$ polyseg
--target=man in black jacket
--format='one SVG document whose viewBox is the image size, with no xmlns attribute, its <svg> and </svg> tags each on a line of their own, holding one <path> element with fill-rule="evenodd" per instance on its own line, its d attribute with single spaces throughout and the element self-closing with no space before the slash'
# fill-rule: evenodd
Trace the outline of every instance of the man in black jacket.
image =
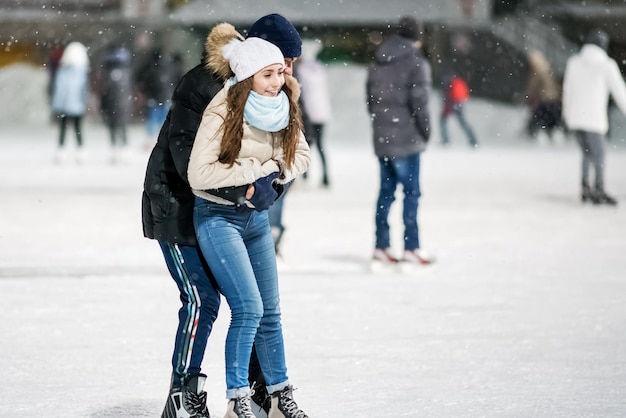
<svg viewBox="0 0 626 418">
<path fill-rule="evenodd" d="M 177 418 L 187 416 L 209 417 L 206 401 L 206 393 L 203 389 L 206 377 L 201 371 L 201 365 L 208 338 L 219 310 L 220 296 L 215 280 L 198 247 L 193 224 L 194 196 L 187 181 L 187 167 L 195 136 L 205 108 L 233 74 L 228 63 L 221 55 L 221 47 L 234 38 L 244 39 L 231 24 L 222 23 L 215 26 L 207 37 L 201 63 L 183 75 L 176 88 L 172 98 L 172 106 L 162 127 L 148 162 L 142 200 L 142 215 L 144 236 L 158 240 L 170 273 L 179 288 L 182 305 L 179 311 L 179 321 L 172 361 L 173 370 L 170 393 L 161 418 Z M 293 25 L 282 16 L 274 14 L 263 17 L 253 24 L 248 32 L 248 36 L 261 37 L 278 46 L 285 57 L 285 62 L 290 73 L 293 62 L 301 54 L 301 38 Z M 261 414 L 269 410 L 269 400 L 254 350 L 250 370 L 251 383 L 255 382 L 253 399 L 259 408 L 254 412 Z"/>
</svg>

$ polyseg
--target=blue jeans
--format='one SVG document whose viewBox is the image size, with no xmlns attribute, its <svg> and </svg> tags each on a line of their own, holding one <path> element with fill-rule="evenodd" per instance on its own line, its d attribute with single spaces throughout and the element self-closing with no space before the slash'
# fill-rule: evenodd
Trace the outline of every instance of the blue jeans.
<svg viewBox="0 0 626 418">
<path fill-rule="evenodd" d="M 475 135 L 473 130 L 466 119 L 463 110 L 463 105 L 459 103 L 453 105 L 451 112 L 456 116 L 461 127 L 467 137 L 468 141 L 471 146 L 476 146 L 478 143 Z M 449 137 L 447 123 L 448 118 L 451 114 L 444 112 L 441 116 L 440 122 L 441 140 L 441 144 L 449 144 Z"/>
<path fill-rule="evenodd" d="M 380 173 L 380 189 L 377 203 L 375 220 L 376 230 L 376 248 L 384 249 L 390 247 L 390 231 L 388 217 L 392 203 L 395 201 L 395 192 L 398 184 L 402 184 L 404 195 L 403 206 L 404 238 L 404 250 L 414 250 L 420 248 L 417 219 L 418 201 L 421 194 L 419 183 L 420 161 L 420 153 L 404 157 L 379 157 Z"/>
<path fill-rule="evenodd" d="M 159 241 L 168 269 L 179 290 L 182 305 L 178 312 L 179 319 L 172 359 L 172 387 L 182 387 L 186 376 L 200 373 L 201 365 L 209 336 L 218 314 L 220 303 L 220 298 L 214 278 L 203 258 L 199 248 L 195 246 L 185 246 Z"/>
<path fill-rule="evenodd" d="M 590 168 L 593 166 L 595 176 L 593 185 L 597 191 L 604 191 L 604 164 L 605 156 L 603 140 L 603 135 L 598 133 L 576 130 L 574 134 L 583 154 L 582 163 L 582 186 L 591 186 L 590 179 Z"/>
<path fill-rule="evenodd" d="M 248 368 L 253 342 L 269 393 L 285 388 L 289 384 L 286 367 L 282 329 L 276 259 L 267 211 L 260 212 L 212 203 L 196 196 L 194 211 L 194 223 L 199 244 L 206 260 L 214 274 L 219 286 L 229 305 L 231 312 L 231 321 L 226 340 L 226 397 L 232 399 L 249 393 Z"/>
<path fill-rule="evenodd" d="M 148 106 L 148 115 L 146 126 L 147 133 L 150 138 L 156 138 L 166 118 L 170 106 L 169 102 L 167 103 L 159 103 L 152 105 Z"/>
</svg>

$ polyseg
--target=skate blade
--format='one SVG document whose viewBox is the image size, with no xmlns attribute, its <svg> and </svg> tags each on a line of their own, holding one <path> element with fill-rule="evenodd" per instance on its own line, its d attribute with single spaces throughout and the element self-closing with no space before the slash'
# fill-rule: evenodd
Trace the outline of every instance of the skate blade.
<svg viewBox="0 0 626 418">
<path fill-rule="evenodd" d="M 411 275 L 416 274 L 420 274 L 433 269 L 435 264 L 434 261 L 428 264 L 422 264 L 415 262 L 400 261 L 397 268 L 400 273 L 405 274 Z"/>
<path fill-rule="evenodd" d="M 370 272 L 374 274 L 396 274 L 399 272 L 398 267 L 399 263 L 389 263 L 383 262 L 376 260 L 371 260 L 369 267 Z"/>
</svg>

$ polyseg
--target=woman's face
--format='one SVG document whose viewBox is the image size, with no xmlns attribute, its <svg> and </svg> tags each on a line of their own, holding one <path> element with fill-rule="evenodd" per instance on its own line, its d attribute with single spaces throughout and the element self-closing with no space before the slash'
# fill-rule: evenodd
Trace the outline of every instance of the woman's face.
<svg viewBox="0 0 626 418">
<path fill-rule="evenodd" d="M 276 63 L 266 67 L 254 74 L 252 90 L 260 95 L 274 97 L 278 95 L 285 82 L 284 73 L 286 68 L 281 64 Z"/>
</svg>

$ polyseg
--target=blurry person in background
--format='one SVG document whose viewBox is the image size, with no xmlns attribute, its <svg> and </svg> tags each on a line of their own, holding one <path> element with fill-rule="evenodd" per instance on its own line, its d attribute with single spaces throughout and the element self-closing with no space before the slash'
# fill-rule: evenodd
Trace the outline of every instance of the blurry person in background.
<svg viewBox="0 0 626 418">
<path fill-rule="evenodd" d="M 467 120 L 464 113 L 464 103 L 470 98 L 470 92 L 466 81 L 453 71 L 449 70 L 442 75 L 442 83 L 443 105 L 440 119 L 441 141 L 441 145 L 449 145 L 449 139 L 448 127 L 447 123 L 449 117 L 454 114 L 466 136 L 471 147 L 477 147 L 478 143 L 474 131 Z"/>
<path fill-rule="evenodd" d="M 200 371 L 206 345 L 219 308 L 220 298 L 214 276 L 205 261 L 198 246 L 193 223 L 194 196 L 188 183 L 187 170 L 192 147 L 205 108 L 233 74 L 228 63 L 222 56 L 221 47 L 231 39 L 244 39 L 231 24 L 223 23 L 215 26 L 206 38 L 200 63 L 183 75 L 172 96 L 172 105 L 148 161 L 142 198 L 142 216 L 144 236 L 158 241 L 170 273 L 179 290 L 182 303 L 172 358 L 172 376 L 170 388 L 162 418 L 180 418 L 195 413 L 197 417 L 209 417 L 204 386 L 207 376 Z M 261 18 L 251 26 L 249 33 L 265 39 L 279 47 L 285 57 L 285 73 L 291 74 L 294 58 L 301 55 L 301 39 L 293 25 L 281 15 L 273 14 Z M 253 347 L 249 368 L 249 382 L 252 387 L 252 409 L 258 417 L 267 417 L 271 402 L 255 351 Z M 190 327 L 198 319 L 192 335 Z"/>
<path fill-rule="evenodd" d="M 617 205 L 617 200 L 606 193 L 604 181 L 605 155 L 604 144 L 605 136 L 608 130 L 608 105 L 610 96 L 622 113 L 626 114 L 626 86 L 616 62 L 607 55 L 609 40 L 608 34 L 602 30 L 595 29 L 590 32 L 580 51 L 568 59 L 565 71 L 563 85 L 563 117 L 568 129 L 574 133 L 582 152 L 581 200 L 585 202 L 589 201 L 595 204 Z M 592 166 L 595 176 L 593 185 L 590 180 L 590 170 Z"/>
<path fill-rule="evenodd" d="M 82 119 L 87 109 L 87 98 L 89 87 L 88 77 L 89 71 L 89 60 L 86 47 L 81 42 L 71 42 L 65 48 L 54 81 L 51 105 L 53 113 L 58 118 L 60 125 L 58 148 L 55 157 L 55 162 L 60 163 L 66 160 L 65 136 L 68 123 L 72 124 L 75 132 L 77 144 L 77 151 L 76 158 L 79 163 L 83 162 L 86 156 L 83 146 L 82 129 Z"/>
<path fill-rule="evenodd" d="M 429 97 L 432 80 L 430 65 L 421 52 L 422 28 L 414 17 L 406 16 L 400 19 L 397 32 L 382 42 L 375 52 L 375 61 L 369 65 L 367 80 L 367 105 L 372 120 L 374 150 L 379 162 L 380 174 L 380 186 L 375 215 L 375 248 L 372 264 L 373 268 L 393 266 L 401 260 L 409 265 L 428 265 L 434 261 L 421 250 L 417 220 L 418 202 L 420 195 L 420 155 L 425 149 L 431 133 L 429 107 Z M 404 195 L 403 208 L 404 238 L 404 253 L 400 260 L 391 253 L 390 231 L 388 217 L 398 184 L 402 185 Z"/>
<path fill-rule="evenodd" d="M 123 153 L 127 144 L 127 126 L 130 120 L 132 113 L 133 98 L 131 66 L 131 55 L 127 48 L 112 45 L 107 48 L 104 55 L 102 65 L 102 73 L 100 83 L 100 107 L 103 120 L 109 131 L 112 150 L 111 162 L 116 163 L 123 159 Z"/>
<path fill-rule="evenodd" d="M 316 58 L 322 47 L 321 42 L 317 41 L 304 41 L 301 59 L 296 63 L 294 75 L 301 85 L 301 95 L 300 100 L 305 133 L 307 141 L 311 147 L 317 147 L 322 165 L 322 187 L 329 187 L 329 179 L 323 139 L 324 126 L 331 120 L 332 114 L 325 66 Z M 306 172 L 303 177 L 306 178 Z"/>
<path fill-rule="evenodd" d="M 48 56 L 47 66 L 48 76 L 48 83 L 46 91 L 49 101 L 51 101 L 53 93 L 54 87 L 54 83 L 56 76 L 57 71 L 60 65 L 60 61 L 62 57 L 64 49 L 62 45 L 56 43 L 51 49 Z"/>
<path fill-rule="evenodd" d="M 172 94 L 180 76 L 179 72 L 179 66 L 164 56 L 161 50 L 156 47 L 151 53 L 147 64 L 140 70 L 136 76 L 138 86 L 146 101 L 146 132 L 147 136 L 145 146 L 146 149 L 150 149 L 154 144 L 160 129 L 167 116 L 170 107 Z"/>
<path fill-rule="evenodd" d="M 537 139 L 540 132 L 545 132 L 550 140 L 552 140 L 554 130 L 562 127 L 561 112 L 561 92 L 560 87 L 554 77 L 553 72 L 549 63 L 545 56 L 539 50 L 533 50 L 528 53 L 529 75 L 526 91 L 526 99 L 531 113 L 527 126 L 527 133 L 531 139 Z"/>
</svg>

